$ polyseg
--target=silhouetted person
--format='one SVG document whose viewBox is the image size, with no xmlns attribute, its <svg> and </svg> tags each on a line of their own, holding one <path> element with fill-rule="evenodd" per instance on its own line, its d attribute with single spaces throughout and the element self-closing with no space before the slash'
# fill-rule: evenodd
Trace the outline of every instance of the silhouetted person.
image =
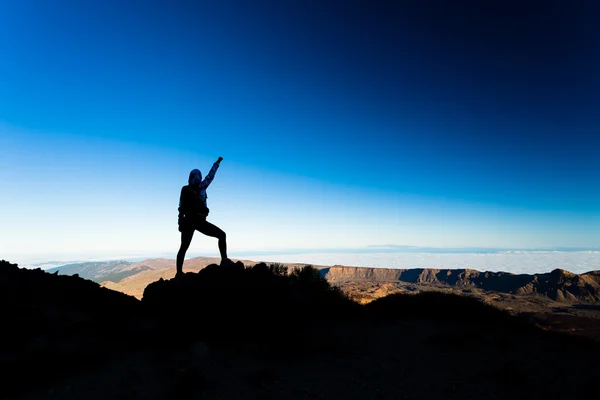
<svg viewBox="0 0 600 400">
<path fill-rule="evenodd" d="M 206 177 L 202 181 L 202 173 L 197 169 L 192 170 L 189 176 L 188 185 L 182 187 L 179 205 L 179 216 L 178 221 L 181 234 L 181 245 L 177 255 L 176 265 L 177 271 L 176 276 L 183 274 L 182 270 L 185 254 L 189 247 L 195 230 L 212 237 L 218 238 L 218 245 L 222 261 L 229 261 L 227 257 L 226 240 L 226 233 L 216 226 L 205 220 L 209 213 L 209 209 L 207 206 L 207 197 L 206 190 L 214 178 L 216 172 L 224 158 L 220 157 L 213 165 Z"/>
</svg>

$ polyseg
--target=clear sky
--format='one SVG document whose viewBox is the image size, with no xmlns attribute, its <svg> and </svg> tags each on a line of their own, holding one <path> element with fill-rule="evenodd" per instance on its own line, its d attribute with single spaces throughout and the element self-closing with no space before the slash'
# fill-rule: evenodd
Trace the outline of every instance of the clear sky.
<svg viewBox="0 0 600 400">
<path fill-rule="evenodd" d="M 173 251 L 178 248 L 177 211 L 179 193 L 193 167 L 206 173 L 219 155 L 225 158 L 208 192 L 209 220 L 227 231 L 230 251 L 347 248 L 381 245 L 523 247 L 598 247 L 600 240 L 600 92 L 600 3 L 593 1 L 206 1 L 132 1 L 0 0 L 0 258 L 76 252 L 102 254 Z M 190 251 L 216 250 L 216 241 L 196 235 Z"/>
</svg>

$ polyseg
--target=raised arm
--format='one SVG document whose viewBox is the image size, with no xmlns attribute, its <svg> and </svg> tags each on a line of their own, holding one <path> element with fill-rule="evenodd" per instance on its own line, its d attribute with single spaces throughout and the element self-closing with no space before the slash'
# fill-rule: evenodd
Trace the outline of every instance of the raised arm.
<svg viewBox="0 0 600 400">
<path fill-rule="evenodd" d="M 202 182 L 201 185 L 202 188 L 206 189 L 210 184 L 213 180 L 216 172 L 220 165 L 220 163 L 223 159 L 224 158 L 220 157 L 219 158 L 213 165 L 211 169 Z"/>
</svg>

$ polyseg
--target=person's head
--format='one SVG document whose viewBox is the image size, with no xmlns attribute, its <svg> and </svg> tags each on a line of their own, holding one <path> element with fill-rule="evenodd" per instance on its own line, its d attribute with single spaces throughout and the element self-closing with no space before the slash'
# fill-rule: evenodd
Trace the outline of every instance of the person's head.
<svg viewBox="0 0 600 400">
<path fill-rule="evenodd" d="M 201 171 L 197 169 L 193 169 L 190 173 L 188 181 L 189 185 L 195 186 L 199 186 L 202 181 L 202 175 Z"/>
</svg>

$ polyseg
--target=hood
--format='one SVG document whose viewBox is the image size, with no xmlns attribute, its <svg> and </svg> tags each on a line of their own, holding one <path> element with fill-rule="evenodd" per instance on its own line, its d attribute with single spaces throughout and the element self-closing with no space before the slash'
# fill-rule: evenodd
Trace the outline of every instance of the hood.
<svg viewBox="0 0 600 400">
<path fill-rule="evenodd" d="M 202 181 L 202 175 L 201 171 L 197 169 L 193 169 L 190 173 L 188 181 L 189 184 L 195 186 L 199 186 Z"/>
</svg>

